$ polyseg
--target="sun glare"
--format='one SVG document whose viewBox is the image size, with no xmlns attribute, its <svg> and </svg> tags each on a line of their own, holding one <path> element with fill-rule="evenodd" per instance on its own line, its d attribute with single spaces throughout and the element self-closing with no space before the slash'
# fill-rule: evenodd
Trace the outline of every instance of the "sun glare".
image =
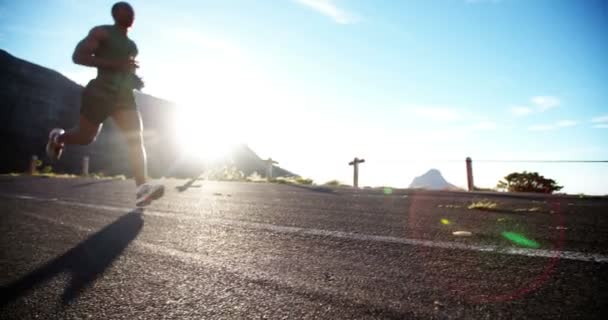
<svg viewBox="0 0 608 320">
<path fill-rule="evenodd" d="M 158 76 L 162 90 L 179 106 L 175 126 L 178 143 L 184 155 L 207 161 L 220 160 L 239 144 L 263 140 L 270 135 L 269 125 L 278 122 L 281 114 L 276 111 L 279 107 L 285 105 L 282 91 L 259 70 L 242 56 L 224 48 L 208 47 L 208 42 L 204 42 L 204 50 L 198 50 L 202 53 L 195 56 L 185 55 L 178 65 L 171 71 Z"/>
<path fill-rule="evenodd" d="M 179 108 L 176 127 L 176 134 L 180 148 L 185 155 L 206 161 L 211 161 L 218 160 L 228 155 L 231 150 L 237 145 L 239 133 L 234 126 L 231 126 L 225 115 L 205 109 L 190 106 Z"/>
</svg>

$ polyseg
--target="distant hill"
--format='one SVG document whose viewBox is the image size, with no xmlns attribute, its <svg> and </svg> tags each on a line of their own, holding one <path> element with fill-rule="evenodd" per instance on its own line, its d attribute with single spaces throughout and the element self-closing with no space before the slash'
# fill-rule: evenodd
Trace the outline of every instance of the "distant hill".
<svg viewBox="0 0 608 320">
<path fill-rule="evenodd" d="M 0 50 L 0 117 L 3 121 L 0 131 L 0 153 L 2 157 L 0 164 L 0 173 L 26 171 L 29 157 L 36 155 L 48 165 L 44 150 L 49 130 L 55 127 L 69 128 L 78 124 L 81 92 L 84 88 L 57 72 L 15 57 L 4 50 Z M 136 100 L 141 112 L 145 130 L 146 145 L 149 161 L 149 172 L 151 176 L 171 176 L 186 177 L 199 174 L 203 166 L 194 159 L 182 159 L 175 140 L 175 105 L 171 102 L 141 93 L 136 93 Z M 67 151 L 59 162 L 51 165 L 56 172 L 79 173 L 82 156 L 91 156 L 90 172 L 102 172 L 113 175 L 129 173 L 126 148 L 122 137 L 112 122 L 108 120 L 96 142 L 88 146 L 68 146 Z M 247 145 L 241 145 L 225 159 L 225 165 L 233 165 L 247 175 L 255 171 L 264 174 L 266 165 Z M 276 176 L 294 175 L 288 171 L 277 167 L 274 171 Z"/>
<path fill-rule="evenodd" d="M 410 184 L 409 188 L 413 188 L 433 190 L 461 190 L 457 187 L 445 180 L 440 171 L 436 169 L 432 169 L 424 174 L 413 179 L 412 183 Z"/>
</svg>

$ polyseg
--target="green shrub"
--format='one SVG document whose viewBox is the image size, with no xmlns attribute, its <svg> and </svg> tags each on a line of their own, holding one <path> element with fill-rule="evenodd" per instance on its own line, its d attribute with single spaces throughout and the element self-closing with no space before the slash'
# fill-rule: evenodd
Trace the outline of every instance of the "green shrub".
<svg viewBox="0 0 608 320">
<path fill-rule="evenodd" d="M 562 189 L 564 186 L 559 186 L 555 180 L 547 178 L 535 172 L 529 172 L 525 171 L 521 173 L 515 172 L 508 175 L 502 180 L 498 182 L 497 187 L 498 190 L 502 190 L 510 192 L 527 192 L 551 194 Z"/>
</svg>

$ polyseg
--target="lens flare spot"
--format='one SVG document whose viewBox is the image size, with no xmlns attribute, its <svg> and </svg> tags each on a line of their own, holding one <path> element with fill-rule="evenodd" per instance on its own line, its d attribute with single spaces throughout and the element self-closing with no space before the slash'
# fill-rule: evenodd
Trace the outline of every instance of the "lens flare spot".
<svg viewBox="0 0 608 320">
<path fill-rule="evenodd" d="M 531 248 L 539 248 L 540 244 L 537 242 L 533 240 L 528 238 L 521 234 L 513 232 L 508 232 L 504 231 L 506 232 L 502 232 L 502 236 L 514 243 L 521 246 Z"/>
<path fill-rule="evenodd" d="M 439 221 L 444 225 L 448 225 L 452 223 L 447 219 L 444 218 Z"/>
</svg>

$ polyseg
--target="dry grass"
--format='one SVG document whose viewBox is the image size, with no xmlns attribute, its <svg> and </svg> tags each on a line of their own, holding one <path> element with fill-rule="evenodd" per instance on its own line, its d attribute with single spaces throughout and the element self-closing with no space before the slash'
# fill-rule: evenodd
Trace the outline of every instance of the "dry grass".
<svg viewBox="0 0 608 320">
<path fill-rule="evenodd" d="M 514 212 L 540 212 L 542 209 L 538 207 L 533 207 L 531 208 L 523 208 L 515 209 Z"/>
<path fill-rule="evenodd" d="M 270 182 L 281 184 L 292 184 L 307 185 L 311 185 L 313 184 L 313 180 L 311 179 L 299 177 L 278 177 L 276 178 L 271 180 Z"/>
<path fill-rule="evenodd" d="M 268 182 L 268 179 L 265 177 L 261 176 L 258 172 L 254 172 L 253 174 L 249 175 L 246 179 L 246 181 L 251 182 L 257 183 Z"/>
<path fill-rule="evenodd" d="M 441 205 L 442 204 L 438 205 L 438 208 L 443 208 L 454 209 L 458 209 L 463 207 L 460 205 L 453 204 Z"/>
<path fill-rule="evenodd" d="M 341 185 L 341 182 L 337 180 L 333 180 L 329 181 L 323 184 L 326 186 L 334 186 L 336 187 Z"/>
<path fill-rule="evenodd" d="M 471 203 L 468 207 L 468 209 L 473 210 L 494 210 L 498 208 L 498 204 L 495 202 L 487 200 L 483 200 Z"/>
<path fill-rule="evenodd" d="M 471 210 L 493 211 L 500 212 L 504 212 L 509 213 L 507 212 L 522 213 L 530 213 L 543 212 L 543 209 L 541 207 L 519 208 L 511 209 L 513 208 L 500 208 L 497 202 L 492 201 L 488 200 L 481 200 L 476 202 L 471 203 L 467 208 Z"/>
</svg>

